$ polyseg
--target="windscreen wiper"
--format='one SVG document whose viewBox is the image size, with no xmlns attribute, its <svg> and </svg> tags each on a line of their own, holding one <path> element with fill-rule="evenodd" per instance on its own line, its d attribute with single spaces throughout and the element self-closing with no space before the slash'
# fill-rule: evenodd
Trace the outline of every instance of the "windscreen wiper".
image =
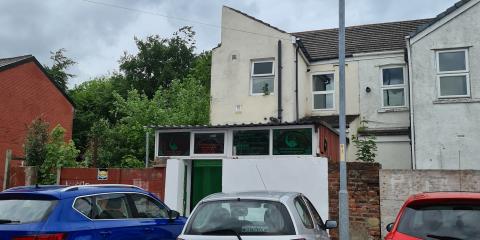
<svg viewBox="0 0 480 240">
<path fill-rule="evenodd" d="M 2 219 L 0 219 L 0 224 L 16 223 L 20 223 L 20 221 L 16 220 Z"/>
<path fill-rule="evenodd" d="M 454 237 L 448 236 L 443 236 L 428 234 L 427 237 L 440 240 L 464 240 L 461 238 Z"/>
<path fill-rule="evenodd" d="M 203 235 L 217 235 L 215 234 L 226 235 L 234 233 L 233 234 L 239 239 L 237 240 L 242 240 L 241 236 L 235 230 L 231 229 L 219 229 L 217 230 L 209 231 L 201 233 Z"/>
</svg>

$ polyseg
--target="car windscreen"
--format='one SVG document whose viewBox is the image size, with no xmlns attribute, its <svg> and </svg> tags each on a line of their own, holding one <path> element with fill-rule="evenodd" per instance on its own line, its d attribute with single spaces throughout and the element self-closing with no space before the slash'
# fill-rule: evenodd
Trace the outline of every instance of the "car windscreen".
<svg viewBox="0 0 480 240">
<path fill-rule="evenodd" d="M 56 204 L 58 200 L 47 200 L 16 198 L 9 198 L 5 199 L 0 199 L 0 223 L 29 223 L 42 221 L 51 211 Z"/>
<path fill-rule="evenodd" d="M 416 206 L 410 206 L 405 209 L 398 226 L 397 231 L 411 236 L 423 239 L 480 239 L 480 229 L 478 226 L 480 219 L 480 203 L 457 202 L 453 204 L 432 204 Z"/>
<path fill-rule="evenodd" d="M 217 235 L 208 233 L 232 232 L 232 230 L 240 235 L 295 235 L 295 230 L 290 216 L 285 206 L 280 202 L 260 200 L 227 200 L 225 201 L 213 201 L 201 203 L 190 218 L 189 223 L 186 228 L 185 234 L 190 235 Z"/>
</svg>

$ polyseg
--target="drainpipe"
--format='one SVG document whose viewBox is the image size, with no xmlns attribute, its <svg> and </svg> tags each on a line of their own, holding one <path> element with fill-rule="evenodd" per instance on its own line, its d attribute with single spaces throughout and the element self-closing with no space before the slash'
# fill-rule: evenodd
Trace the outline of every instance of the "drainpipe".
<svg viewBox="0 0 480 240">
<path fill-rule="evenodd" d="M 281 40 L 278 40 L 278 118 L 279 122 L 282 122 L 282 110 L 283 112 L 282 105 L 282 44 Z"/>
<path fill-rule="evenodd" d="M 411 149 L 412 169 L 417 169 L 416 163 L 415 144 L 415 136 L 414 115 L 413 94 L 413 85 L 411 82 L 413 74 L 412 65 L 411 49 L 410 38 L 409 36 L 406 37 L 407 53 L 408 75 L 409 100 L 409 110 L 410 114 L 409 118 L 410 122 L 410 127 Z"/>
<path fill-rule="evenodd" d="M 299 40 L 297 37 L 296 41 L 295 60 L 295 94 L 296 112 L 296 120 L 298 123 L 299 119 L 299 108 L 298 89 L 298 62 L 299 44 Z"/>
</svg>

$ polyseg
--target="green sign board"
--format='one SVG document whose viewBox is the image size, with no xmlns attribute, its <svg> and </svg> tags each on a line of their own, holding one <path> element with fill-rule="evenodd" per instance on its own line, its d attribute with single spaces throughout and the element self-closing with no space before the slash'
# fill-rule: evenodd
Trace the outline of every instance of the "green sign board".
<svg viewBox="0 0 480 240">
<path fill-rule="evenodd" d="M 273 155 L 312 155 L 312 128 L 302 128 L 300 129 L 273 129 Z"/>
<path fill-rule="evenodd" d="M 190 132 L 169 132 L 167 133 L 159 133 L 158 142 L 158 156 L 190 156 Z"/>
<path fill-rule="evenodd" d="M 233 131 L 233 155 L 269 155 L 269 130 L 244 130 L 240 131 Z"/>
</svg>

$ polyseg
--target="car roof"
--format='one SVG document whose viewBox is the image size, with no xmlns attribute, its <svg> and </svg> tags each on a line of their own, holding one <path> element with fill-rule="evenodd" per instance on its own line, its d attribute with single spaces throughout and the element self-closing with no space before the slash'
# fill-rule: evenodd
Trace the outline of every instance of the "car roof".
<svg viewBox="0 0 480 240">
<path fill-rule="evenodd" d="M 132 185 L 112 184 L 100 184 L 96 185 L 79 185 L 75 186 L 55 185 L 44 185 L 32 186 L 16 187 L 8 189 L 0 193 L 0 197 L 7 195 L 14 195 L 18 196 L 27 195 L 33 196 L 36 195 L 41 196 L 45 196 L 57 199 L 62 199 L 75 197 L 88 195 L 105 193 L 122 192 L 132 192 L 145 193 L 146 191 L 138 187 Z"/>
<path fill-rule="evenodd" d="M 204 198 L 201 202 L 221 200 L 238 199 L 256 199 L 267 200 L 278 201 L 282 202 L 300 195 L 300 193 L 296 192 L 291 192 L 271 191 L 247 191 L 249 192 L 244 192 L 218 193 L 212 194 Z"/>
<path fill-rule="evenodd" d="M 426 192 L 417 194 L 410 196 L 406 202 L 407 205 L 413 202 L 424 201 L 445 200 L 480 200 L 480 193 L 476 192 L 455 192 L 451 191 L 453 192 Z"/>
</svg>

